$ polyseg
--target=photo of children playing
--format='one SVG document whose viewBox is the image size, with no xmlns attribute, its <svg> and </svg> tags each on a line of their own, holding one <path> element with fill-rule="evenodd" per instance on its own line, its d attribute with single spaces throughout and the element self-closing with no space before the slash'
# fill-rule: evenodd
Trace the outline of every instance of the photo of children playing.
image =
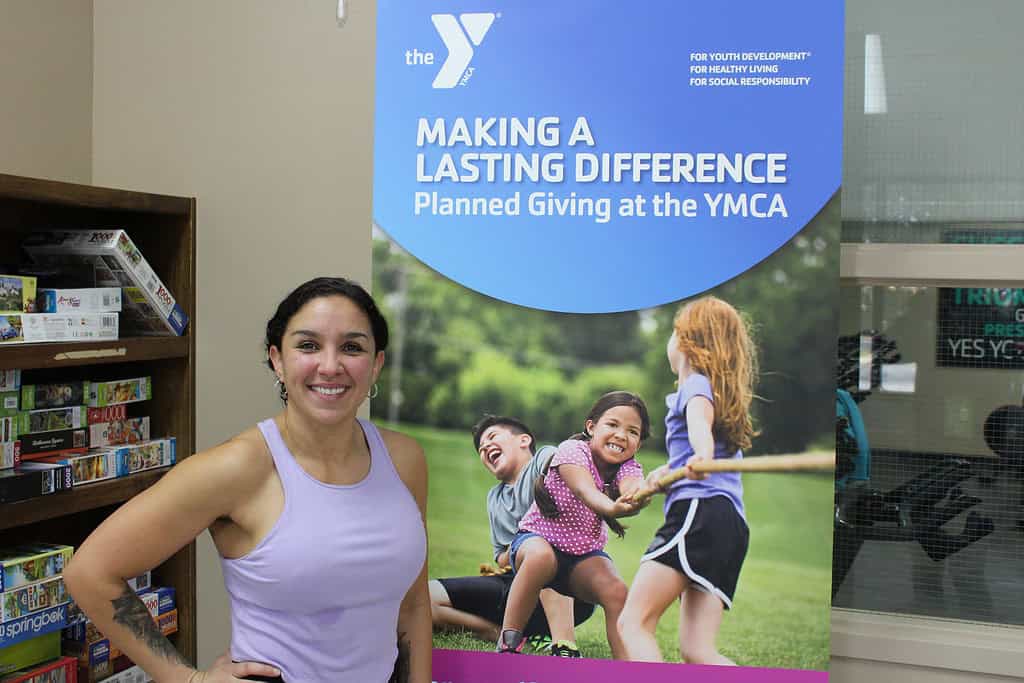
<svg viewBox="0 0 1024 683">
<path fill-rule="evenodd" d="M 414 436 L 425 447 L 430 477 L 428 514 L 430 595 L 436 648 L 517 654 L 826 670 L 829 659 L 833 477 L 831 472 L 740 473 L 736 471 L 703 472 L 705 462 L 732 464 L 766 455 L 829 452 L 834 449 L 835 274 L 838 269 L 838 199 L 834 199 L 803 232 L 755 268 L 707 293 L 649 310 L 580 316 L 528 309 L 485 297 L 437 275 L 374 229 L 374 291 L 393 326 L 396 340 L 371 409 L 373 419 Z M 504 268 L 516 278 L 515 265 L 497 260 L 486 267 Z"/>
</svg>

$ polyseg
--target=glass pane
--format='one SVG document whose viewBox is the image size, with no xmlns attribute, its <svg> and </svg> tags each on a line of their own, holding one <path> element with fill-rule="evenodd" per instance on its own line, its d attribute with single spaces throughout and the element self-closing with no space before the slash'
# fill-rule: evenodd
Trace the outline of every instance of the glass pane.
<svg viewBox="0 0 1024 683">
<path fill-rule="evenodd" d="M 1024 230 L 1024 96 L 1019 69 L 1019 28 L 1024 22 L 1024 4 L 1016 0 L 984 0 L 974 3 L 939 3 L 928 0 L 852 0 L 847 3 L 846 55 L 847 61 L 844 109 L 843 240 L 850 242 L 940 242 L 948 224 L 972 224 L 980 228 Z"/>
<path fill-rule="evenodd" d="M 846 284 L 840 290 L 840 341 L 839 384 L 853 400 L 848 419 L 851 428 L 840 439 L 834 573 L 834 606 L 1011 624 L 1024 624 L 1024 532 L 1024 404 L 1024 289 L 1010 283 L 1004 288 L 869 286 Z M 863 431 L 856 429 L 857 413 L 863 420 Z"/>
<path fill-rule="evenodd" d="M 878 245 L 855 250 L 849 277 L 841 287 L 839 384 L 837 442 L 839 450 L 833 604 L 840 607 L 1024 625 L 1024 335 L 1024 251 L 1024 91 L 1019 86 L 1018 32 L 1024 21 L 1024 3 L 1012 0 L 936 4 L 930 0 L 851 0 L 847 5 L 842 242 Z M 898 244 L 963 246 L 907 250 Z"/>
</svg>

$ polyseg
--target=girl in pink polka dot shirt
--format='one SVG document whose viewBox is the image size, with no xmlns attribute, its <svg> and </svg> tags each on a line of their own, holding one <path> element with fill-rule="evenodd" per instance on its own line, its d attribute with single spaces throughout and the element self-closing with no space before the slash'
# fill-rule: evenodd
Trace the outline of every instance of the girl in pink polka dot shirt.
<svg viewBox="0 0 1024 683">
<path fill-rule="evenodd" d="M 519 533 L 510 547 L 510 559 L 515 575 L 508 597 L 497 652 L 521 652 L 524 626 L 536 606 L 541 588 L 550 587 L 563 594 L 601 605 L 605 612 L 607 638 L 614 658 L 626 656 L 615 624 L 626 599 L 627 588 L 610 558 L 603 549 L 607 541 L 606 522 L 620 537 L 625 532 L 617 518 L 635 514 L 640 507 L 627 499 L 643 482 L 642 468 L 634 457 L 641 443 L 649 435 L 649 416 L 645 405 L 639 396 L 619 390 L 602 396 L 587 415 L 584 432 L 562 443 L 550 462 L 545 476 L 536 483 L 534 503 L 520 523 Z"/>
</svg>

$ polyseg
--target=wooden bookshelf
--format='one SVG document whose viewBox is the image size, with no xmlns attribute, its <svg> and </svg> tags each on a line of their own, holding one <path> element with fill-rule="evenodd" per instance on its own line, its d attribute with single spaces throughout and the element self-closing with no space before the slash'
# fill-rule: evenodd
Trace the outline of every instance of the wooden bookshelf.
<svg viewBox="0 0 1024 683">
<path fill-rule="evenodd" d="M 118 478 L 74 488 L 70 491 L 2 505 L 3 514 L 0 518 L 0 531 L 19 528 L 26 525 L 55 518 L 54 509 L 60 510 L 58 517 L 63 517 L 89 510 L 122 503 L 154 483 L 163 476 L 165 470 L 152 470 L 138 473 L 128 477 Z"/>
<path fill-rule="evenodd" d="M 124 338 L 114 341 L 90 342 L 79 342 L 72 344 L 49 343 L 9 345 L 0 349 L 0 361 L 6 367 L 28 370 L 50 368 L 65 368 L 85 365 L 90 366 L 101 364 L 122 363 L 177 358 L 189 358 L 191 341 L 188 337 L 169 337 L 136 337 Z"/>
<path fill-rule="evenodd" d="M 30 261 L 19 249 L 23 238 L 35 229 L 124 228 L 190 319 L 185 335 L 178 337 L 125 337 L 115 341 L 0 345 L 0 369 L 22 369 L 24 384 L 86 379 L 104 381 L 147 375 L 153 376 L 153 399 L 145 404 L 153 436 L 175 436 L 178 461 L 195 451 L 195 199 L 153 194 L 0 174 L 0 270 Z M 92 530 L 123 503 L 159 480 L 166 472 L 157 470 L 74 488 L 74 490 L 19 502 L 0 504 L 0 547 L 27 541 L 60 542 L 78 546 Z M 154 583 L 176 588 L 179 630 L 171 639 L 189 662 L 196 662 L 196 604 L 195 544 L 191 543 L 154 570 Z"/>
</svg>

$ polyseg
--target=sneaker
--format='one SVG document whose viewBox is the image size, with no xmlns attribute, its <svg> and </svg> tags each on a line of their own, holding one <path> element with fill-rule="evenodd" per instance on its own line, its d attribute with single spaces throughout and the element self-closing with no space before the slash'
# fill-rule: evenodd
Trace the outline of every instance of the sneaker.
<svg viewBox="0 0 1024 683">
<path fill-rule="evenodd" d="M 501 653 L 520 654 L 526 641 L 522 632 L 514 629 L 506 629 L 501 632 L 496 648 L 496 652 Z"/>
<path fill-rule="evenodd" d="M 576 644 L 569 641 L 561 640 L 552 644 L 550 648 L 550 654 L 554 656 L 569 658 L 580 658 L 582 657 L 581 653 Z"/>
<path fill-rule="evenodd" d="M 544 634 L 536 634 L 527 638 L 527 642 L 534 653 L 542 653 L 549 654 L 553 643 L 550 635 Z"/>
</svg>

